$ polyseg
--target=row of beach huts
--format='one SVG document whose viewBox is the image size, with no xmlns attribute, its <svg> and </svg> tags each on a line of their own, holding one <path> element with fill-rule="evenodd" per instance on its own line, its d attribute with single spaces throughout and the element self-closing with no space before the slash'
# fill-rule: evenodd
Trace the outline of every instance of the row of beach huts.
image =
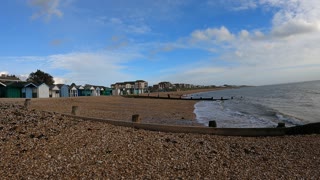
<svg viewBox="0 0 320 180">
<path fill-rule="evenodd" d="M 90 96 L 98 96 L 121 95 L 128 95 L 135 94 L 135 95 L 144 93 L 148 91 L 148 82 L 142 80 L 122 82 L 118 82 L 114 84 L 111 84 L 111 88 L 103 86 L 92 85 L 88 84 L 82 85 L 76 85 L 74 82 L 70 85 L 64 84 L 60 84 L 48 85 L 44 83 L 39 83 L 39 84 L 31 82 L 22 81 L 18 78 L 14 76 L 0 75 L 0 98 L 48 98 L 67 97 Z"/>
<path fill-rule="evenodd" d="M 0 82 L 0 97 L 5 98 L 46 98 L 53 97 L 51 98 L 64 97 L 68 97 L 87 96 L 91 96 L 112 95 L 112 89 L 103 86 L 85 85 L 84 86 L 80 85 L 70 84 L 72 85 L 62 84 L 57 84 L 50 86 L 44 83 L 40 84 L 37 84 L 30 82 L 12 81 L 10 82 Z"/>
</svg>

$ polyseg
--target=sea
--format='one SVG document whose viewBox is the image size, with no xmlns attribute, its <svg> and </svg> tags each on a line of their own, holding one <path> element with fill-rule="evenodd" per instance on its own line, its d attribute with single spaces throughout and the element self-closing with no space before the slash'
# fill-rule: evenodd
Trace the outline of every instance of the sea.
<svg viewBox="0 0 320 180">
<path fill-rule="evenodd" d="M 195 98 L 211 98 L 218 99 L 222 97 L 230 100 L 206 101 L 200 101 L 196 103 L 194 112 L 196 116 L 197 121 L 207 127 L 210 120 L 216 120 L 217 127 L 230 128 L 252 128 L 275 127 L 277 126 L 279 122 L 284 122 L 287 127 L 306 124 L 309 123 L 320 122 L 320 81 L 314 81 L 310 82 L 305 82 L 285 84 L 249 87 L 238 88 L 199 93 L 188 95 Z"/>
</svg>

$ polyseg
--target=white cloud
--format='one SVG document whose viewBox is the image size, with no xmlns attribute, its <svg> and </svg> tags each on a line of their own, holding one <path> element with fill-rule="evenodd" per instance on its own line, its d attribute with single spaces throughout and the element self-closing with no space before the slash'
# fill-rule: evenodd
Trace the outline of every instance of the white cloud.
<svg viewBox="0 0 320 180">
<path fill-rule="evenodd" d="M 52 78 L 54 79 L 55 84 L 64 84 L 69 83 L 68 80 L 64 79 L 66 78 L 57 77 Z"/>
<path fill-rule="evenodd" d="M 5 68 L 8 68 L 8 71 L 17 74 L 25 74 L 24 79 L 28 76 L 28 74 L 38 69 L 48 73 L 54 77 L 55 83 L 65 83 L 69 84 L 73 83 L 80 84 L 91 84 L 109 86 L 112 82 L 128 80 L 135 78 L 135 76 L 127 72 L 128 68 L 127 64 L 135 60 L 144 57 L 135 51 L 137 50 L 131 50 L 127 48 L 120 51 L 108 50 L 93 52 L 76 52 L 64 54 L 56 54 L 47 56 L 7 57 L 3 57 L 3 61 L 7 61 L 8 63 Z M 19 64 L 19 67 L 14 65 Z M 2 61 L 1 56 L 0 61 Z"/>
<path fill-rule="evenodd" d="M 219 42 L 230 41 L 234 39 L 234 35 L 230 33 L 228 29 L 225 27 L 223 26 L 218 29 L 219 28 L 208 28 L 204 30 L 195 30 L 191 35 L 191 41 L 195 42 L 202 41 L 210 41 Z"/>
<path fill-rule="evenodd" d="M 18 78 L 23 81 L 26 81 L 29 76 L 29 74 L 21 74 L 17 76 L 19 77 Z"/>
<path fill-rule="evenodd" d="M 8 75 L 10 73 L 7 71 L 0 71 L 0 75 L 5 74 L 3 75 Z"/>
<path fill-rule="evenodd" d="M 316 0 L 310 0 L 306 1 L 302 0 L 261 0 L 261 4 L 268 7 L 274 7 L 279 9 L 275 14 L 272 21 L 273 27 L 272 34 L 276 36 L 281 36 L 285 37 L 293 35 L 296 35 L 318 31 L 320 26 L 320 1 Z"/>
<path fill-rule="evenodd" d="M 263 31 L 256 29 L 249 30 L 245 29 L 238 32 L 230 32 L 227 27 L 200 29 L 194 30 L 190 35 L 189 39 L 191 39 L 189 46 L 191 48 L 196 47 L 205 50 L 214 54 L 214 62 L 220 62 L 218 65 L 208 61 L 204 65 L 194 64 L 192 68 L 185 67 L 178 70 L 179 74 L 169 75 L 165 78 L 179 81 L 188 76 L 189 81 L 205 84 L 209 84 L 214 81 L 217 84 L 225 83 L 236 84 L 250 84 L 255 85 L 312 80 L 320 79 L 320 63 L 319 59 L 320 55 L 320 22 L 320 1 L 311 0 L 309 1 L 285 0 L 261 0 L 256 3 L 265 8 L 274 8 L 275 13 L 272 19 L 272 28 L 268 31 Z M 242 1 L 245 2 L 253 2 L 251 1 Z"/>
<path fill-rule="evenodd" d="M 48 21 L 54 16 L 61 17 L 63 16 L 63 12 L 61 11 L 59 7 L 60 5 L 60 0 L 29 0 L 29 4 L 36 9 L 38 10 L 32 14 L 31 18 L 34 19 L 43 18 L 47 21 Z"/>
<path fill-rule="evenodd" d="M 311 23 L 307 22 L 304 20 L 291 20 L 289 21 L 281 24 L 281 25 L 273 27 L 272 34 L 273 36 L 286 37 L 293 35 L 297 35 L 306 33 L 310 33 L 319 31 L 319 26 L 320 24 L 315 23 Z"/>
<path fill-rule="evenodd" d="M 139 54 L 127 52 L 128 53 L 118 53 L 110 51 L 104 51 L 106 52 L 72 53 L 68 54 L 52 55 L 47 58 L 51 65 L 50 65 L 52 69 L 59 69 L 69 72 L 63 75 L 63 79 L 56 79 L 61 81 L 71 83 L 73 82 L 83 84 L 88 83 L 92 83 L 104 85 L 108 86 L 115 81 L 120 81 L 124 79 L 130 79 L 130 75 L 124 72 L 128 68 L 124 64 L 135 59 L 141 56 Z"/>
</svg>

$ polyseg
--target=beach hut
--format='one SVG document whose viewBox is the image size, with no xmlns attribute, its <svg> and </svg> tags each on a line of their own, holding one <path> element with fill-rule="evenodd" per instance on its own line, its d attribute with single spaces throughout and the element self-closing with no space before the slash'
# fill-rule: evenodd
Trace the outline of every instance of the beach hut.
<svg viewBox="0 0 320 180">
<path fill-rule="evenodd" d="M 69 97 L 69 86 L 65 84 L 57 84 L 60 90 L 60 97 Z"/>
<path fill-rule="evenodd" d="M 1 95 L 2 97 L 13 98 L 36 98 L 37 96 L 37 88 L 38 86 L 30 82 L 23 82 L 19 81 L 15 82 L 13 81 L 11 82 L 10 82 L 1 83 L 5 85 L 4 87 L 2 84 L 1 89 Z"/>
<path fill-rule="evenodd" d="M 21 82 L 4 82 L 3 84 L 6 86 L 1 86 L 2 96 L 8 98 L 20 98 L 22 97 L 21 92 L 22 86 L 23 88 L 23 83 Z"/>
<path fill-rule="evenodd" d="M 90 85 L 86 84 L 84 87 L 84 88 L 83 92 L 84 96 L 91 96 L 92 92 L 93 89 L 94 91 L 94 88 Z"/>
<path fill-rule="evenodd" d="M 84 86 L 80 85 L 78 87 L 77 85 L 78 92 L 78 96 L 85 96 L 84 90 Z"/>
<path fill-rule="evenodd" d="M 94 87 L 93 96 L 100 96 L 101 94 L 101 88 L 99 87 Z"/>
<path fill-rule="evenodd" d="M 50 85 L 49 92 L 49 96 L 53 98 L 60 97 L 60 87 L 59 89 L 58 85 L 52 85 L 51 87 Z"/>
<path fill-rule="evenodd" d="M 112 95 L 112 91 L 114 91 L 110 88 L 104 87 L 102 91 L 101 90 L 101 95 L 108 96 Z"/>
<path fill-rule="evenodd" d="M 40 98 L 49 98 L 49 86 L 47 84 L 43 83 L 37 86 L 37 97 Z"/>
<path fill-rule="evenodd" d="M 69 87 L 69 96 L 72 97 L 77 97 L 78 95 L 78 90 L 76 84 L 72 83 Z"/>
<path fill-rule="evenodd" d="M 6 84 L 5 84 L 1 82 L 0 83 L 0 99 L 2 97 L 6 97 Z"/>
<path fill-rule="evenodd" d="M 21 93 L 22 91 L 22 97 L 25 98 L 36 98 L 37 96 L 37 86 L 34 84 L 30 82 L 24 82 L 23 85 Z"/>
<path fill-rule="evenodd" d="M 92 85 L 90 85 L 86 84 L 84 87 L 84 92 L 85 96 L 96 96 L 97 94 L 96 88 Z"/>
</svg>

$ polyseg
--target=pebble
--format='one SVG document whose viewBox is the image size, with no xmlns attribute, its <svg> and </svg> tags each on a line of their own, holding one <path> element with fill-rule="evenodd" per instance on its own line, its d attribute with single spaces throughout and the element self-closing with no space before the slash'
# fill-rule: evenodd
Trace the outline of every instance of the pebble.
<svg viewBox="0 0 320 180">
<path fill-rule="evenodd" d="M 47 113 L 36 110 L 26 110 L 20 104 L 0 103 L 0 179 L 42 179 L 46 178 L 55 179 L 193 179 L 320 179 L 320 173 L 319 169 L 320 159 L 320 135 L 309 135 L 274 137 L 228 137 L 209 135 L 154 132 L 115 126 L 97 122 L 91 122 L 67 117 L 54 113 Z"/>
</svg>

